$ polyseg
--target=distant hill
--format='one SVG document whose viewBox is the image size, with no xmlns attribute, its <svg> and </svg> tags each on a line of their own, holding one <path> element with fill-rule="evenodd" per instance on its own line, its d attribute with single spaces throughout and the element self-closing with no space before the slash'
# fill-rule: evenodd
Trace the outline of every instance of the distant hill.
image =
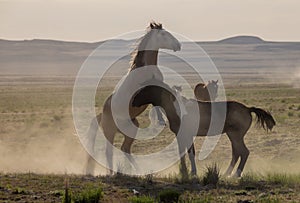
<svg viewBox="0 0 300 203">
<path fill-rule="evenodd" d="M 47 76 L 51 75 L 58 76 L 66 75 L 71 76 L 75 76 L 82 65 L 89 55 L 100 45 L 106 41 L 90 43 L 84 42 L 70 42 L 54 40 L 45 40 L 41 39 L 12 41 L 12 40 L 0 40 L 0 75 L 43 75 Z M 257 69 L 258 70 L 266 69 L 271 70 L 275 69 L 279 70 L 291 68 L 300 67 L 300 42 L 275 42 L 265 41 L 258 37 L 254 36 L 237 36 L 218 41 L 204 42 L 197 42 L 206 52 L 211 58 L 220 71 L 237 70 L 241 71 Z M 119 49 L 125 46 L 132 48 L 135 40 L 128 41 L 126 40 L 114 40 L 110 44 L 104 56 L 108 59 Z M 130 58 L 130 52 L 126 59 L 125 57 L 119 65 L 125 67 L 121 70 L 127 71 Z M 193 60 L 198 57 L 192 49 L 190 50 L 187 42 L 184 46 L 191 53 L 187 55 Z M 172 57 L 162 52 L 159 55 L 159 64 L 164 60 L 168 60 Z M 182 67 L 178 65 L 177 61 L 172 61 L 172 68 L 181 71 Z"/>
<path fill-rule="evenodd" d="M 254 36 L 234 36 L 236 37 L 232 37 L 228 38 L 218 41 L 219 43 L 234 44 L 260 44 L 265 43 L 265 41 L 258 37 Z"/>
</svg>

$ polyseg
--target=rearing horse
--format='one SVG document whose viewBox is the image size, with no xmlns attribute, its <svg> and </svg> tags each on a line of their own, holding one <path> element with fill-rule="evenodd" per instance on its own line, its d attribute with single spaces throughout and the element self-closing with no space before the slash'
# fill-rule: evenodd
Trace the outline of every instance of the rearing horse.
<svg viewBox="0 0 300 203">
<path fill-rule="evenodd" d="M 107 141 L 106 146 L 106 155 L 107 163 L 111 173 L 112 173 L 113 165 L 112 159 L 113 155 L 113 146 L 115 134 L 120 131 L 124 136 L 124 140 L 120 150 L 128 154 L 127 155 L 131 153 L 131 146 L 137 133 L 136 129 L 130 131 L 130 136 L 120 130 L 114 119 L 112 111 L 112 101 L 113 96 L 119 95 L 120 100 L 122 103 L 122 96 L 126 96 L 127 92 L 127 87 L 132 81 L 141 83 L 154 78 L 160 81 L 163 81 L 163 76 L 160 70 L 158 69 L 157 64 L 158 53 L 159 49 L 167 49 L 175 51 L 179 51 L 181 48 L 181 44 L 174 36 L 164 29 L 162 28 L 162 24 L 153 23 L 149 25 L 148 31 L 140 40 L 133 54 L 129 71 L 120 87 L 115 90 L 106 100 L 103 107 L 103 112 L 98 115 L 97 117 L 92 120 L 88 133 L 89 139 L 89 147 L 94 148 L 95 139 L 99 124 Z M 138 127 L 139 125 L 136 117 L 142 113 L 146 109 L 148 105 L 144 105 L 139 107 L 134 107 L 129 104 L 129 115 L 132 122 Z M 142 74 L 142 76 L 137 77 L 132 73 L 141 67 L 145 67 L 141 69 L 146 74 Z M 86 170 L 87 169 L 86 173 L 92 173 L 93 168 L 89 166 L 92 162 L 91 156 L 89 157 Z M 121 108 L 117 110 L 120 113 L 125 110 Z"/>
</svg>

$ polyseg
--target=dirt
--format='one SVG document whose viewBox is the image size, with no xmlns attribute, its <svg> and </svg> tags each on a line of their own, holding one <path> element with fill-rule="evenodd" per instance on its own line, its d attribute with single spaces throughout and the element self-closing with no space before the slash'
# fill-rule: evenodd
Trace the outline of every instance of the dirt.
<svg viewBox="0 0 300 203">
<path fill-rule="evenodd" d="M 175 178 L 162 178 L 132 177 L 120 175 L 95 177 L 89 176 L 65 175 L 41 175 L 30 173 L 25 174 L 0 174 L 0 202 L 61 202 L 65 189 L 66 179 L 68 182 L 70 193 L 79 193 L 86 188 L 91 186 L 95 188 L 100 187 L 103 191 L 103 196 L 100 202 L 129 202 L 130 198 L 135 196 L 134 191 L 138 191 L 139 196 L 149 196 L 157 199 L 160 192 L 166 189 L 174 190 L 180 193 L 180 198 L 183 202 L 194 200 L 206 202 L 273 202 L 270 200 L 281 202 L 299 202 L 300 198 L 299 191 L 300 187 L 300 183 L 294 184 L 271 184 L 267 181 L 247 182 L 236 179 L 222 179 L 216 187 L 209 185 L 204 186 L 198 178 L 184 183 L 180 182 Z"/>
</svg>

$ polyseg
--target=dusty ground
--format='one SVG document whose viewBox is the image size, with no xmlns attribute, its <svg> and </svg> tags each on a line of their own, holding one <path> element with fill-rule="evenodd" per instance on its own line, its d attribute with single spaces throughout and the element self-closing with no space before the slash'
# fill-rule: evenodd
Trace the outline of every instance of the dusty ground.
<svg viewBox="0 0 300 203">
<path fill-rule="evenodd" d="M 64 188 L 64 175 L 34 175 L 37 174 L 84 174 L 85 169 L 84 165 L 86 158 L 85 152 L 76 136 L 73 124 L 71 107 L 73 83 L 71 79 L 49 78 L 44 82 L 30 78 L 18 78 L 19 82 L 14 84 L 2 77 L 0 89 L 0 172 L 0 201 L 57 202 L 61 201 L 61 192 Z M 227 83 L 226 92 L 228 100 L 237 100 L 251 106 L 255 106 L 270 110 L 275 119 L 277 124 L 272 132 L 266 133 L 263 129 L 257 128 L 253 125 L 245 137 L 245 142 L 251 152 L 244 173 L 252 172 L 264 175 L 271 172 L 293 174 L 300 173 L 300 141 L 299 132 L 300 110 L 300 90 L 291 84 L 261 83 L 257 85 L 245 82 L 237 85 L 233 83 Z M 256 182 L 255 188 L 248 189 L 235 180 L 229 181 L 223 180 L 216 190 L 207 188 L 198 183 L 178 184 L 173 180 L 167 180 L 159 178 L 154 178 L 154 183 L 150 184 L 143 178 L 138 179 L 126 177 L 119 177 L 109 178 L 105 176 L 98 177 L 78 176 L 71 175 L 69 178 L 71 189 L 78 190 L 86 184 L 92 183 L 103 187 L 105 201 L 113 200 L 126 202 L 132 194 L 132 189 L 136 188 L 143 194 L 155 197 L 156 192 L 166 187 L 172 187 L 182 192 L 182 198 L 205 198 L 218 202 L 223 202 L 243 200 L 257 200 L 263 198 L 279 199 L 279 202 L 292 201 L 296 202 L 300 201 L 299 194 L 299 183 L 293 186 L 280 183 L 274 184 L 265 180 Z M 223 173 L 229 163 L 231 155 L 231 149 L 228 139 L 225 134 L 220 140 L 214 152 L 204 161 L 197 161 L 200 177 L 208 164 L 215 162 L 219 164 Z M 133 144 L 133 153 L 147 153 L 159 150 L 175 138 L 170 131 L 165 129 L 165 133 L 145 142 L 138 141 Z M 99 113 L 105 96 L 109 94 L 110 88 L 100 88 L 99 95 L 96 100 Z M 196 150 L 200 149 L 203 138 L 196 138 Z M 146 126 L 148 116 L 143 114 L 140 119 Z M 95 174 L 105 174 L 103 168 L 97 167 Z M 118 135 L 115 146 L 120 147 L 122 137 Z M 170 171 L 175 175 L 178 171 L 176 165 Z"/>
<path fill-rule="evenodd" d="M 0 197 L 0 202 L 61 202 L 64 193 L 65 181 L 68 180 L 69 186 L 69 191 L 74 194 L 82 191 L 91 186 L 95 188 L 100 187 L 103 191 L 103 196 L 100 202 L 127 202 L 135 195 L 133 190 L 139 191 L 139 196 L 149 196 L 157 200 L 159 192 L 168 189 L 174 190 L 180 193 L 180 200 L 183 202 L 300 202 L 299 191 L 300 188 L 299 179 L 296 175 L 297 181 L 289 181 L 285 182 L 286 179 L 281 179 L 267 178 L 259 180 L 248 178 L 243 178 L 239 180 L 235 179 L 225 179 L 221 181 L 217 187 L 205 186 L 198 180 L 190 181 L 186 183 L 179 183 L 173 178 L 159 178 L 155 177 L 150 179 L 145 177 L 132 177 L 117 175 L 112 177 L 104 176 L 97 177 L 85 176 L 39 175 L 28 173 L 26 174 L 1 174 Z"/>
<path fill-rule="evenodd" d="M 69 173 L 82 174 L 84 170 L 82 162 L 85 157 L 84 151 L 76 134 L 72 118 L 72 82 L 62 85 L 59 78 L 58 82 L 48 83 L 15 85 L 9 84 L 0 86 L 0 126 L 0 152 L 1 156 L 0 163 L 2 172 L 16 172 L 57 173 Z M 299 146 L 300 142 L 299 132 L 300 110 L 300 90 L 290 85 L 265 84 L 257 85 L 246 84 L 237 86 L 227 86 L 226 91 L 227 100 L 236 100 L 244 103 L 249 106 L 261 107 L 271 112 L 277 123 L 273 131 L 267 133 L 253 124 L 245 137 L 245 141 L 251 153 L 245 171 L 258 172 L 270 171 L 283 172 L 298 172 L 300 168 Z M 164 147 L 176 137 L 167 129 L 162 133 L 153 139 L 142 141 L 136 141 L 133 146 L 133 153 L 140 154 L 157 151 Z M 198 163 L 200 169 L 210 162 L 218 162 L 224 170 L 230 160 L 231 150 L 228 138 L 223 134 L 214 152 L 205 160 Z M 111 90 L 110 88 L 100 88 L 96 101 L 97 111 L 100 112 L 104 100 Z M 147 114 L 143 114 L 139 119 L 141 124 L 146 126 L 150 119 Z M 196 138 L 196 149 L 200 150 L 204 138 Z M 123 140 L 122 136 L 118 135 L 115 143 L 118 148 Z"/>
</svg>

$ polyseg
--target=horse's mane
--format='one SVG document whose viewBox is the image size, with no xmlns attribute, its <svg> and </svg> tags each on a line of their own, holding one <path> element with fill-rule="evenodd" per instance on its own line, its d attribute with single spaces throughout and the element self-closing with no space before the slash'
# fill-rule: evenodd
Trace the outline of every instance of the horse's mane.
<svg viewBox="0 0 300 203">
<path fill-rule="evenodd" d="M 138 60 L 143 57 L 138 56 L 139 46 L 147 34 L 153 29 L 163 29 L 162 25 L 161 23 L 157 23 L 153 21 L 152 21 L 146 29 L 146 34 L 140 38 L 135 42 L 134 47 L 135 47 L 131 54 L 130 66 L 129 71 L 130 71 L 136 68 L 136 64 L 138 64 Z"/>
</svg>

